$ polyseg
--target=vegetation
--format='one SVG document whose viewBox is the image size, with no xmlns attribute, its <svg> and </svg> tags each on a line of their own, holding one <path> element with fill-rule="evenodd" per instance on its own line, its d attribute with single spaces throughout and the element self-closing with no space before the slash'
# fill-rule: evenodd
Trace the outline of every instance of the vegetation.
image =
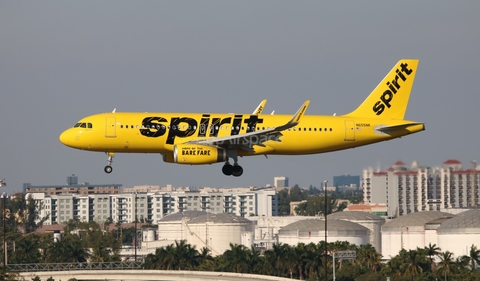
<svg viewBox="0 0 480 281">
<path fill-rule="evenodd" d="M 324 215 L 325 211 L 325 198 L 324 192 L 311 185 L 308 189 L 302 189 L 297 184 L 292 187 L 283 189 L 278 192 L 279 200 L 279 216 L 285 216 L 290 215 L 290 202 L 297 202 L 306 201 L 297 206 L 296 211 L 298 215 L 314 216 L 317 215 Z M 338 204 L 340 199 L 345 199 L 355 204 L 359 203 L 363 199 L 363 195 L 361 191 L 347 191 L 349 192 L 341 191 L 327 191 L 327 215 L 336 212 L 341 211 L 347 207 L 346 203 Z"/>
<path fill-rule="evenodd" d="M 221 255 L 211 258 L 209 249 L 203 248 L 200 252 L 183 240 L 159 249 L 153 254 L 149 254 L 145 259 L 145 269 L 192 270 L 200 270 L 260 274 L 304 280 L 325 280 L 325 274 L 324 267 L 326 262 L 327 268 L 328 280 L 333 280 L 333 263 L 332 254 L 337 251 L 350 250 L 356 251 L 356 258 L 352 260 L 336 260 L 335 266 L 336 280 L 342 281 L 355 280 L 385 280 L 389 276 L 391 281 L 424 280 L 480 280 L 480 272 L 470 269 L 477 265 L 476 254 L 469 256 L 464 256 L 454 259 L 451 252 L 442 252 L 435 244 L 413 250 L 401 250 L 399 254 L 386 263 L 381 263 L 381 257 L 370 244 L 357 246 L 344 242 L 327 243 L 329 251 L 326 259 L 324 253 L 325 246 L 323 242 L 316 244 L 306 244 L 300 243 L 296 246 L 290 246 L 286 244 L 274 244 L 272 248 L 261 253 L 254 248 L 248 248 L 242 245 L 230 244 L 230 248 Z M 470 253 L 476 253 L 476 247 L 472 245 Z"/>
<path fill-rule="evenodd" d="M 255 248 L 250 248 L 232 243 L 223 254 L 213 257 L 209 248 L 198 249 L 182 240 L 161 248 L 145 257 L 143 268 L 148 269 L 214 271 L 260 274 L 304 280 L 325 280 L 325 265 L 327 269 L 328 280 L 333 280 L 333 265 L 335 268 L 337 281 L 361 280 L 385 280 L 389 276 L 391 281 L 422 280 L 480 280 L 478 268 L 480 261 L 480 250 L 472 244 L 467 255 L 456 257 L 449 251 L 443 251 L 435 244 L 422 248 L 407 250 L 403 249 L 386 263 L 381 263 L 381 257 L 370 244 L 358 246 L 343 242 L 328 243 L 328 253 L 325 253 L 325 242 L 305 244 L 301 243 L 295 246 L 284 244 L 274 244 L 271 249 L 261 251 Z M 14 215 L 2 217 L 7 223 L 5 227 L 6 241 L 16 241 L 8 244 L 8 256 L 10 264 L 83 262 L 107 262 L 120 260 L 120 248 L 126 236 L 133 237 L 133 233 L 125 230 L 119 232 L 93 222 L 86 223 L 73 220 L 68 222 L 60 241 L 54 242 L 52 234 L 41 234 L 25 231 L 38 228 L 38 224 L 28 219 L 29 216 L 36 217 L 28 207 L 28 200 L 11 200 L 6 207 Z M 356 251 L 356 258 L 352 260 L 335 260 L 334 266 L 332 257 L 333 252 L 351 250 Z M 15 280 L 15 275 L 2 271 L 0 275 L 1 280 Z M 302 191 L 294 187 L 288 195 L 302 199 Z M 330 204 L 336 199 L 336 194 L 330 194 Z M 318 196 L 306 196 L 307 200 Z M 19 232 L 23 228 L 26 234 Z"/>
<path fill-rule="evenodd" d="M 335 264 L 336 280 L 342 281 L 355 280 L 384 280 L 389 276 L 391 281 L 422 280 L 480 280 L 480 272 L 474 269 L 478 266 L 478 251 L 473 244 L 470 249 L 470 254 L 454 259 L 451 252 L 442 252 L 435 244 L 413 250 L 401 250 L 399 254 L 386 263 L 381 263 L 381 257 L 370 244 L 358 246 L 343 242 L 328 243 L 328 254 L 325 258 L 325 246 L 323 242 L 306 244 L 300 243 L 294 247 L 286 244 L 274 244 L 271 249 L 261 252 L 257 249 L 235 244 L 230 244 L 230 248 L 221 255 L 212 258 L 210 249 L 204 247 L 199 250 L 185 241 L 181 240 L 165 247 L 159 248 L 153 253 L 146 256 L 144 262 L 144 269 L 171 270 L 187 270 L 227 272 L 260 274 L 304 280 L 325 280 L 325 264 L 327 268 L 328 280 L 333 280 L 333 263 L 332 254 L 337 251 L 352 250 L 356 252 L 356 258 L 352 260 L 336 260 Z M 81 240 L 77 234 L 68 233 L 64 235 L 60 242 L 50 243 L 52 239 L 51 235 L 40 235 L 33 233 L 24 236 L 19 242 L 16 251 L 11 254 L 11 263 L 46 263 L 65 262 L 108 261 L 118 260 L 118 256 L 112 250 L 106 251 L 99 250 L 91 251 L 90 233 L 86 232 Z M 105 237 L 108 242 L 108 233 Z"/>
</svg>

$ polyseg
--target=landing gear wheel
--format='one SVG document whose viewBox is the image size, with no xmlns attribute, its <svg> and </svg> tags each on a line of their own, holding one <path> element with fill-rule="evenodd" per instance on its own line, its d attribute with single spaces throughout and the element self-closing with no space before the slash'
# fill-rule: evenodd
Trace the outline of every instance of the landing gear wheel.
<svg viewBox="0 0 480 281">
<path fill-rule="evenodd" d="M 113 170 L 112 166 L 105 166 L 104 170 L 106 174 L 107 172 L 108 174 L 112 172 Z"/>
<path fill-rule="evenodd" d="M 104 169 L 105 173 L 109 174 L 110 173 L 114 170 L 113 169 L 111 165 L 113 161 L 114 153 L 115 152 L 106 152 L 107 156 L 108 154 L 107 165 Z"/>
<path fill-rule="evenodd" d="M 224 175 L 228 176 L 232 175 L 233 170 L 233 166 L 229 164 L 225 164 L 222 168 L 222 171 Z"/>
<path fill-rule="evenodd" d="M 236 177 L 238 177 L 242 175 L 243 173 L 243 168 L 241 166 L 237 165 L 235 165 L 234 167 L 233 165 L 232 175 Z"/>
</svg>

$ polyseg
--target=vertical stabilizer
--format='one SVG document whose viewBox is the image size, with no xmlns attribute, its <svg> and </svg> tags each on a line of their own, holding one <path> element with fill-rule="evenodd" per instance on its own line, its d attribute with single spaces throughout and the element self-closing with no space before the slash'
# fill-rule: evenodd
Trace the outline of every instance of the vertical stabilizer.
<svg viewBox="0 0 480 281">
<path fill-rule="evenodd" d="M 406 111 L 411 91 L 418 66 L 418 60 L 410 59 L 404 59 L 399 61 L 357 109 L 345 116 L 364 117 L 374 117 L 394 119 L 403 119 Z"/>
</svg>

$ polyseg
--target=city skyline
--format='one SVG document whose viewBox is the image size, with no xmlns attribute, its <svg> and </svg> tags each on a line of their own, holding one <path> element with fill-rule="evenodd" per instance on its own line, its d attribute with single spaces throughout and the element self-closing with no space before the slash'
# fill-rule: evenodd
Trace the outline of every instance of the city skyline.
<svg viewBox="0 0 480 281">
<path fill-rule="evenodd" d="M 407 163 L 417 159 L 425 166 L 456 158 L 465 163 L 473 158 L 480 132 L 475 129 L 480 118 L 477 76 L 480 59 L 479 2 L 459 4 L 447 1 L 425 3 L 416 1 L 390 2 L 281 2 L 268 0 L 228 2 L 206 1 L 140 2 L 95 2 L 32 2 L 27 5 L 14 1 L 6 2 L 0 11 L 1 60 L 0 77 L 1 102 L 0 107 L 0 177 L 8 183 L 1 191 L 10 193 L 21 188 L 23 183 L 47 184 L 74 173 L 93 183 L 120 183 L 125 186 L 174 183 L 183 186 L 234 187 L 270 184 L 274 176 L 289 175 L 290 185 L 319 186 L 337 174 L 360 174 L 366 163 L 383 168 L 400 158 Z M 394 63 L 403 58 L 419 59 L 419 66 L 405 118 L 425 123 L 426 131 L 408 137 L 349 150 L 310 156 L 288 156 L 246 157 L 241 159 L 244 175 L 239 178 L 225 177 L 219 171 L 221 163 L 207 166 L 183 166 L 164 163 L 160 155 L 117 154 L 114 160 L 115 171 L 108 176 L 103 171 L 107 158 L 104 154 L 76 151 L 63 146 L 58 139 L 60 133 L 87 115 L 110 111 L 171 112 L 228 112 L 251 113 L 261 100 L 268 99 L 264 112 L 293 115 L 302 101 L 311 100 L 306 115 L 341 115 L 352 111 L 373 89 Z"/>
<path fill-rule="evenodd" d="M 239 186 L 234 187 L 230 186 L 192 185 L 194 186 L 188 186 L 178 185 L 174 183 L 161 183 L 139 184 L 135 184 L 131 186 L 126 186 L 121 183 L 108 183 L 92 182 L 77 174 L 72 174 L 65 176 L 66 180 L 62 183 L 59 182 L 42 184 L 30 183 L 23 183 L 22 189 L 25 189 L 26 184 L 31 185 L 28 187 L 43 186 L 68 186 L 72 180 L 71 181 L 72 176 L 74 178 L 73 183 L 74 186 L 91 185 L 93 186 L 98 185 L 120 185 L 124 193 L 126 189 L 143 188 L 148 187 L 164 189 L 167 188 L 179 189 L 188 188 L 193 191 L 204 188 L 222 189 L 225 188 L 248 188 L 253 187 L 257 188 L 276 187 L 274 183 L 276 179 L 286 178 L 289 183 L 290 181 L 290 176 L 285 175 L 272 178 L 272 183 L 268 183 L 263 185 Z M 413 160 L 410 164 L 406 164 L 403 160 L 399 159 L 395 160 L 389 165 L 382 167 L 376 166 L 375 168 L 371 165 L 365 165 L 358 174 L 334 175 L 327 181 L 328 187 L 334 187 L 334 177 L 351 176 L 359 176 L 361 181 L 363 179 L 362 175 L 366 170 L 370 169 L 374 172 L 385 172 L 387 171 L 396 165 L 404 166 L 410 169 L 414 166 L 421 168 L 438 168 L 448 164 L 456 163 L 461 166 L 460 171 L 471 169 L 474 164 L 476 169 L 479 169 L 480 165 L 476 160 L 470 160 L 467 164 L 455 158 L 451 159 L 447 159 L 439 163 L 432 165 L 421 165 L 418 160 Z M 312 184 L 306 185 L 300 185 L 294 182 L 287 187 L 293 187 L 297 185 L 301 188 L 307 189 L 311 185 L 317 188 L 323 188 L 323 181 L 317 185 Z M 22 192 L 22 190 L 14 190 L 12 193 Z M 362 188 L 361 184 L 357 187 L 361 190 Z"/>
</svg>

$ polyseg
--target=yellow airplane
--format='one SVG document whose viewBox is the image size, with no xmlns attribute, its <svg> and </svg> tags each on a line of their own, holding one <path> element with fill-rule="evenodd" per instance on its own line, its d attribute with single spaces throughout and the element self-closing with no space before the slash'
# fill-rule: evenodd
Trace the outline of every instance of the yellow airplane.
<svg viewBox="0 0 480 281">
<path fill-rule="evenodd" d="M 132 112 L 116 112 L 97 114 L 83 118 L 73 127 L 63 132 L 59 138 L 64 145 L 81 150 L 104 152 L 108 155 L 108 163 L 104 171 L 111 174 L 114 153 L 161 153 L 165 162 L 192 165 L 209 164 L 223 162 L 222 172 L 226 175 L 241 176 L 244 170 L 238 163 L 238 157 L 258 155 L 291 155 L 314 154 L 347 149 L 392 139 L 425 130 L 425 124 L 404 119 L 405 114 L 418 65 L 418 60 L 405 59 L 400 60 L 359 107 L 350 113 L 338 116 L 305 115 L 310 100 L 306 101 L 293 116 L 286 115 L 262 114 L 267 100 L 262 101 L 252 114 L 165 113 L 161 112 L 142 113 Z M 228 160 L 233 159 L 233 166 Z"/>
</svg>

